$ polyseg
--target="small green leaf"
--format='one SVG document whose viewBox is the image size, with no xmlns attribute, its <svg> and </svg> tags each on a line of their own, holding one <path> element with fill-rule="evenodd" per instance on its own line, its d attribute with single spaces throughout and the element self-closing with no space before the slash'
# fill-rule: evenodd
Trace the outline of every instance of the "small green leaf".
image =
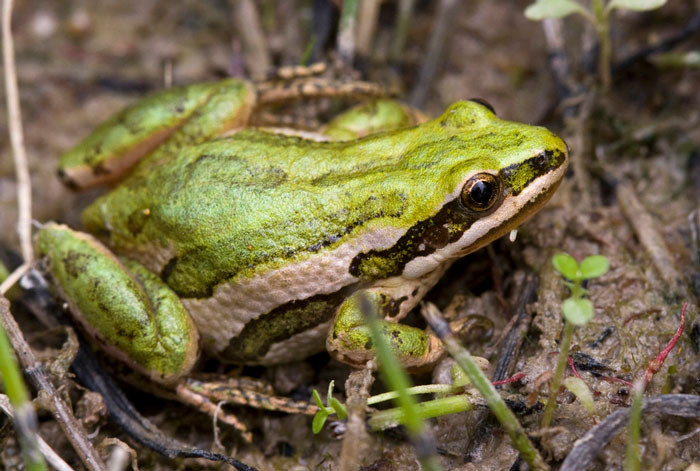
<svg viewBox="0 0 700 471">
<path fill-rule="evenodd" d="M 547 18 L 561 18 L 573 13 L 578 13 L 585 12 L 585 8 L 574 0 L 538 0 L 526 8 L 524 13 L 527 18 L 533 20 L 541 20 Z"/>
<path fill-rule="evenodd" d="M 329 406 L 334 410 L 339 420 L 343 420 L 347 418 L 347 411 L 345 407 L 339 400 L 335 398 L 331 398 L 329 402 Z"/>
<path fill-rule="evenodd" d="M 562 304 L 562 309 L 564 317 L 571 323 L 579 326 L 587 324 L 593 316 L 594 313 L 593 306 L 590 300 L 586 299 L 581 299 L 567 298 Z"/>
<path fill-rule="evenodd" d="M 580 270 L 583 279 L 589 279 L 601 276 L 609 270 L 609 261 L 606 256 L 598 255 L 592 255 L 583 259 L 580 264 Z"/>
<path fill-rule="evenodd" d="M 622 9 L 632 10 L 637 11 L 644 11 L 656 9 L 662 7 L 668 0 L 612 0 L 608 6 L 609 9 L 615 8 Z"/>
<path fill-rule="evenodd" d="M 580 275 L 579 264 L 572 256 L 563 252 L 555 254 L 552 258 L 552 262 L 556 270 L 560 272 L 563 275 L 571 280 L 580 280 Z"/>
<path fill-rule="evenodd" d="M 320 410 L 321 409 L 325 409 L 325 407 L 320 397 L 320 395 L 316 389 L 314 389 L 313 392 L 313 398 Z"/>
<path fill-rule="evenodd" d="M 595 411 L 593 397 L 592 393 L 584 381 L 576 377 L 572 376 L 566 378 L 564 381 L 564 386 L 572 392 L 579 400 L 589 414 L 589 415 L 593 415 Z"/>
<path fill-rule="evenodd" d="M 315 415 L 312 422 L 312 430 L 314 434 L 319 434 L 322 429 L 326 421 L 329 414 L 325 409 L 320 409 Z"/>
</svg>

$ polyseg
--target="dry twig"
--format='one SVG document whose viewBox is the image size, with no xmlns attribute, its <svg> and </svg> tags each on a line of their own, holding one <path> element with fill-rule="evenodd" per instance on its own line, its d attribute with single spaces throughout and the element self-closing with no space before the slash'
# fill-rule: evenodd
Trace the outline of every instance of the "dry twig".
<svg viewBox="0 0 700 471">
<path fill-rule="evenodd" d="M 54 469 L 58 471 L 74 471 L 41 437 L 38 437 L 39 447 L 42 454 Z M 8 397 L 4 394 L 0 394 L 0 408 L 9 418 L 13 418 L 14 414 Z"/>
<path fill-rule="evenodd" d="M 361 458 L 365 450 L 368 438 L 368 434 L 365 421 L 367 401 L 370 395 L 369 391 L 374 381 L 374 377 L 372 373 L 372 366 L 368 365 L 365 369 L 353 371 L 347 379 L 345 388 L 348 393 L 346 405 L 348 409 L 347 431 L 344 438 L 338 467 L 342 471 L 353 471 L 360 468 Z"/>
<path fill-rule="evenodd" d="M 591 429 L 581 438 L 575 442 L 574 447 L 562 464 L 560 471 L 582 471 L 592 464 L 595 458 L 610 441 L 623 430 L 629 420 L 629 409 L 623 408 L 610 414 L 600 423 Z M 643 410 L 646 414 L 658 414 L 694 418 L 700 417 L 700 397 L 688 394 L 669 394 L 654 397 L 644 401 Z"/>
<path fill-rule="evenodd" d="M 24 262 L 0 285 L 0 294 L 4 294 L 26 271 L 33 259 L 33 252 L 31 240 L 31 187 L 23 136 L 14 54 L 14 46 L 11 28 L 11 21 L 13 4 L 12 0 L 4 0 L 2 11 L 3 58 L 8 118 L 8 127 L 12 148 L 17 180 L 18 200 L 18 219 L 17 228 Z"/>
<path fill-rule="evenodd" d="M 462 2 L 454 0 L 441 0 L 438 7 L 437 16 L 434 23 L 433 30 L 420 72 L 418 80 L 414 88 L 408 103 L 420 109 L 424 103 L 427 96 L 429 85 L 434 82 L 434 78 L 443 59 L 446 39 L 451 34 L 453 22 L 457 15 L 457 9 Z"/>
<path fill-rule="evenodd" d="M 665 283 L 672 289 L 677 290 L 677 294 L 683 295 L 685 291 L 682 284 L 683 277 L 675 266 L 674 259 L 668 248 L 665 241 L 657 229 L 657 225 L 652 216 L 638 199 L 630 183 L 621 183 L 616 190 L 621 210 L 633 228 L 640 242 L 650 257 L 656 269 Z"/>
<path fill-rule="evenodd" d="M 264 78 L 271 68 L 271 60 L 267 41 L 260 20 L 256 5 L 250 0 L 231 0 L 232 12 L 232 18 L 235 28 L 243 46 L 244 58 L 247 70 L 252 78 L 256 79 L 260 79 Z"/>
<path fill-rule="evenodd" d="M 0 318 L 7 333 L 11 344 L 17 355 L 22 368 L 29 377 L 37 390 L 42 391 L 47 397 L 55 417 L 64 432 L 87 469 L 93 471 L 102 471 L 106 469 L 101 459 L 89 441 L 83 427 L 73 414 L 70 408 L 62 399 L 49 379 L 46 373 L 23 336 L 16 322 L 10 313 L 9 302 L 4 298 L 0 298 Z"/>
<path fill-rule="evenodd" d="M 14 46 L 11 30 L 12 0 L 4 0 L 2 13 L 3 60 L 4 66 L 8 113 L 8 124 L 17 177 L 19 214 L 18 219 L 18 230 L 24 263 L 0 287 L 0 291 L 4 292 L 26 270 L 33 259 L 33 252 L 31 238 L 31 187 L 24 144 L 14 54 Z M 85 465 L 89 470 L 105 470 L 104 466 L 99 456 L 90 443 L 82 426 L 73 415 L 72 411 L 59 396 L 22 334 L 9 309 L 9 302 L 4 298 L 0 298 L 0 318 L 7 333 L 11 344 L 16 353 L 24 370 L 31 378 L 36 388 L 48 395 L 56 418 Z"/>
</svg>

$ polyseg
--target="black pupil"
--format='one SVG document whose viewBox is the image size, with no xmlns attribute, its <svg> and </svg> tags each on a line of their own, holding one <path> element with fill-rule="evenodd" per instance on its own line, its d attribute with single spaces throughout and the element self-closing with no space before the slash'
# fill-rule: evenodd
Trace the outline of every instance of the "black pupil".
<svg viewBox="0 0 700 471">
<path fill-rule="evenodd" d="M 475 182 L 471 189 L 470 194 L 471 197 L 474 202 L 482 206 L 486 206 L 490 201 L 493 195 L 493 188 L 492 184 L 484 180 L 480 180 Z"/>
</svg>

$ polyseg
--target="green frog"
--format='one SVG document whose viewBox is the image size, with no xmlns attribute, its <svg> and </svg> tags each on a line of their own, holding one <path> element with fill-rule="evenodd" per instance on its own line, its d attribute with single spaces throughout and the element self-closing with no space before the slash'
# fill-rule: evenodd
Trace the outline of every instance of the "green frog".
<svg viewBox="0 0 700 471">
<path fill-rule="evenodd" d="M 418 124 L 407 108 L 385 101 L 367 105 L 375 116 L 393 107 L 399 115 L 390 114 L 388 129 L 375 123 L 363 138 L 342 123 L 330 127 L 338 138 L 321 138 L 250 125 L 259 109 L 279 96 L 246 80 L 229 79 L 218 82 L 166 89 L 130 107 L 103 124 L 60 159 L 59 174 L 69 186 L 79 188 L 108 183 L 114 187 L 83 212 L 83 225 L 91 235 L 49 222 L 38 232 L 37 243 L 59 292 L 87 332 L 109 353 L 162 385 L 172 384 L 191 372 L 201 351 L 228 363 L 268 365 L 298 360 L 326 348 L 335 359 L 359 367 L 373 357 L 372 341 L 359 306 L 362 295 L 383 320 L 383 330 L 402 363 L 412 369 L 432 364 L 444 353 L 438 339 L 428 331 L 398 323 L 418 303 L 454 261 L 514 229 L 542 207 L 558 187 L 568 166 L 567 145 L 547 129 L 498 119 L 488 107 L 474 101 L 455 102 L 437 118 Z M 319 87 L 295 91 L 314 95 Z"/>
</svg>

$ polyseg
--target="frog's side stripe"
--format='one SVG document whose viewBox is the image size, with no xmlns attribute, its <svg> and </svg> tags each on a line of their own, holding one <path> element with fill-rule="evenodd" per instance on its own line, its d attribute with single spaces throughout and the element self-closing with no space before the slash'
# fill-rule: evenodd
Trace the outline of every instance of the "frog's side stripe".
<svg viewBox="0 0 700 471">
<path fill-rule="evenodd" d="M 321 294 L 305 299 L 292 301 L 278 307 L 267 313 L 249 321 L 239 335 L 231 340 L 226 348 L 219 355 L 227 361 L 241 363 L 249 363 L 263 358 L 272 345 L 331 320 L 339 304 L 361 285 L 355 283 L 330 294 Z"/>
<path fill-rule="evenodd" d="M 564 153 L 545 151 L 521 163 L 512 165 L 503 169 L 499 172 L 503 185 L 501 199 L 490 211 L 476 213 L 465 209 L 458 197 L 449 202 L 435 215 L 420 222 L 409 229 L 394 246 L 383 250 L 373 250 L 357 255 L 350 264 L 349 270 L 352 275 L 364 280 L 382 279 L 401 274 L 407 263 L 420 257 L 424 257 L 459 240 L 475 221 L 494 212 L 507 195 L 517 196 L 534 180 L 560 167 L 565 158 Z M 493 233 L 489 231 L 487 237 Z"/>
</svg>

